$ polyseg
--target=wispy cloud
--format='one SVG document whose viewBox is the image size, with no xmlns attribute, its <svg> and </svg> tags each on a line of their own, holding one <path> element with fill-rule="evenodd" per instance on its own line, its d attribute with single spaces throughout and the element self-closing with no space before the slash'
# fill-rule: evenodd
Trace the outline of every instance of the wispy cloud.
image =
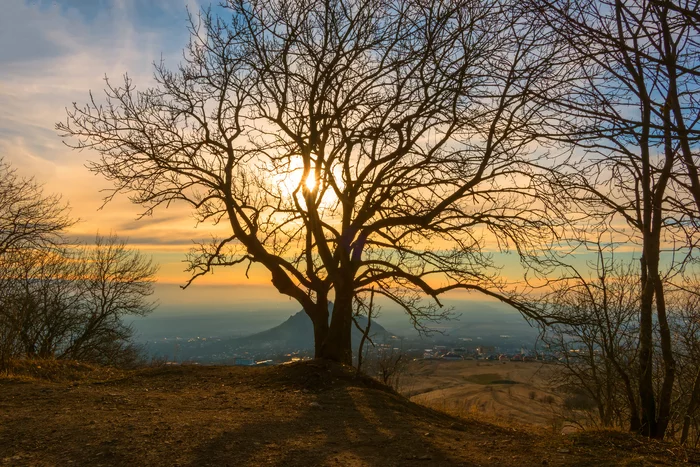
<svg viewBox="0 0 700 467">
<path fill-rule="evenodd" d="M 195 223 L 184 209 L 171 210 L 140 222 L 133 222 L 140 210 L 123 198 L 117 199 L 103 210 L 98 210 L 102 204 L 102 189 L 110 187 L 105 181 L 88 172 L 83 164 L 95 154 L 72 151 L 63 145 L 54 128 L 56 122 L 65 119 L 65 108 L 75 102 L 86 102 L 91 89 L 98 97 L 103 88 L 105 75 L 118 82 L 127 71 L 140 88 L 152 84 L 152 64 L 162 57 L 173 66 L 177 64 L 188 39 L 186 6 L 195 14 L 200 7 L 195 0 L 48 0 L 32 1 L 10 0 L 4 2 L 0 16 L 0 43 L 11 45 L 0 48 L 0 156 L 17 168 L 22 175 L 33 176 L 46 185 L 47 192 L 62 194 L 72 205 L 74 214 L 83 220 L 72 233 L 83 238 L 92 238 L 97 230 L 106 233 L 113 231 L 148 245 L 180 245 L 184 251 L 192 238 L 207 236 L 191 229 Z"/>
</svg>

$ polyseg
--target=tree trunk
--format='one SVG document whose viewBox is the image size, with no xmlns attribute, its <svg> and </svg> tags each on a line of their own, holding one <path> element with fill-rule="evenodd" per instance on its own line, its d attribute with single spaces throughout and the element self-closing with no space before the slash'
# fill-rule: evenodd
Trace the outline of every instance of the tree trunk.
<svg viewBox="0 0 700 467">
<path fill-rule="evenodd" d="M 352 366 L 351 328 L 352 330 L 352 292 L 337 290 L 331 321 L 327 337 L 315 354 L 320 358 L 324 358 Z"/>
<path fill-rule="evenodd" d="M 639 413 L 631 380 L 622 365 L 616 359 L 612 359 L 613 363 L 618 375 L 623 382 L 630 412 L 629 415 L 629 432 L 641 432 L 641 425 Z"/>
<path fill-rule="evenodd" d="M 653 311 L 654 285 L 648 275 L 647 246 L 642 257 L 642 289 L 640 317 L 640 347 L 639 360 L 640 364 L 639 385 L 641 420 L 641 434 L 648 437 L 654 436 L 656 432 L 656 403 L 653 384 Z M 649 241 L 645 239 L 645 243 Z"/>
<path fill-rule="evenodd" d="M 314 330 L 314 358 L 323 358 L 321 351 L 324 342 L 327 340 L 329 328 L 328 319 L 328 302 L 326 297 L 324 296 L 317 301 L 315 308 L 311 313 L 307 312 L 312 321 Z"/>
<path fill-rule="evenodd" d="M 655 274 L 657 312 L 659 327 L 661 350 L 664 367 L 664 376 L 660 392 L 658 397 L 659 409 L 656 431 L 653 436 L 659 439 L 664 439 L 671 416 L 671 409 L 676 369 L 676 362 L 673 354 L 672 341 L 672 337 L 666 312 L 666 306 L 662 281 L 658 274 Z"/>
<path fill-rule="evenodd" d="M 358 353 L 357 374 L 360 375 L 363 358 L 363 352 L 364 344 L 368 337 L 370 330 L 372 322 L 372 318 L 374 295 L 374 288 L 372 288 L 370 298 L 368 309 L 367 320 L 367 326 L 362 330 L 356 320 L 354 323 L 363 334 L 358 347 Z"/>
<path fill-rule="evenodd" d="M 691 420 L 693 417 L 700 403 L 700 370 L 696 375 L 692 391 L 690 400 L 684 419 L 680 441 L 681 445 L 685 445 L 687 442 Z"/>
</svg>

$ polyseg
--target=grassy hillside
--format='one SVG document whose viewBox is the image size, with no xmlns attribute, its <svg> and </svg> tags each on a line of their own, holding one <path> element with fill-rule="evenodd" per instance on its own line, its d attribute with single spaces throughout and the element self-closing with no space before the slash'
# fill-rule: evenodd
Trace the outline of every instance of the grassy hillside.
<svg viewBox="0 0 700 467">
<path fill-rule="evenodd" d="M 405 371 L 401 380 L 401 393 L 415 402 L 453 413 L 461 413 L 475 415 L 492 420 L 505 423 L 534 424 L 545 428 L 568 429 L 561 419 L 561 395 L 550 386 L 550 372 L 554 370 L 553 366 L 535 362 L 505 362 L 418 360 L 411 363 Z"/>
<path fill-rule="evenodd" d="M 370 379 L 355 379 L 352 370 L 314 361 L 286 366 L 262 368 L 228 367 L 166 367 L 124 372 L 79 365 L 28 363 L 14 371 L 15 376 L 0 378 L 0 464 L 5 465 L 192 465 L 346 466 L 569 465 L 647 465 L 658 461 L 670 466 L 700 460 L 698 453 L 665 444 L 650 443 L 625 434 L 605 433 L 560 436 L 543 429 L 496 426 L 473 418 L 456 418 L 412 402 Z"/>
</svg>

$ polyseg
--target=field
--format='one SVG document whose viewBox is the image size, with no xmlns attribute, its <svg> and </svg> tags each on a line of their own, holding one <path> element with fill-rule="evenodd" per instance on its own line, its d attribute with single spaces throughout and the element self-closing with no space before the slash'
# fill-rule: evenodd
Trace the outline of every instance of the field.
<svg viewBox="0 0 700 467">
<path fill-rule="evenodd" d="M 534 362 L 502 362 L 466 361 L 417 360 L 410 363 L 400 378 L 399 391 L 414 402 L 461 415 L 477 415 L 501 422 L 538 425 L 544 427 L 554 427 L 562 424 L 560 413 L 561 395 L 556 392 L 549 381 L 554 369 L 551 365 Z M 561 427 L 565 432 L 571 431 L 573 427 L 565 425 Z"/>
</svg>

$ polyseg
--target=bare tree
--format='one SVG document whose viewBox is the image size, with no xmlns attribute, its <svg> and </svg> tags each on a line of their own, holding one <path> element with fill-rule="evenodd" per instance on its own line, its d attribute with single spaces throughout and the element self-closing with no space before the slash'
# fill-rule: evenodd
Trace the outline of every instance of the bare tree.
<svg viewBox="0 0 700 467">
<path fill-rule="evenodd" d="M 19 331 L 21 355 L 32 358 L 53 358 L 65 343 L 65 339 L 80 322 L 80 294 L 76 287 L 75 278 L 79 277 L 82 267 L 78 262 L 73 261 L 74 254 L 69 248 L 47 250 L 27 249 L 8 259 L 14 262 L 13 274 L 7 284 L 13 300 L 9 303 L 8 311 L 13 311 Z"/>
<path fill-rule="evenodd" d="M 44 248 L 55 243 L 61 239 L 60 235 L 63 230 L 75 224 L 76 220 L 70 217 L 67 204 L 63 203 L 58 195 L 44 195 L 42 188 L 34 179 L 20 177 L 12 167 L 0 158 L 0 256 L 27 248 Z"/>
<path fill-rule="evenodd" d="M 63 239 L 60 232 L 76 222 L 69 215 L 68 206 L 61 201 L 60 197 L 44 194 L 40 185 L 32 179 L 20 177 L 9 164 L 0 159 L 0 369 L 6 368 L 10 359 L 21 350 L 23 337 L 26 342 L 26 331 L 20 326 L 22 314 L 30 311 L 26 308 L 31 304 L 22 301 L 16 287 L 18 278 L 24 271 L 21 266 L 29 263 L 34 263 L 37 258 L 32 252 L 37 249 L 49 250 L 59 248 Z"/>
<path fill-rule="evenodd" d="M 639 294 L 638 268 L 615 259 L 611 246 L 606 247 L 598 242 L 595 263 L 585 265 L 592 273 L 585 275 L 572 268 L 573 273 L 569 280 L 559 282 L 547 299 L 550 311 L 549 317 L 557 323 L 542 328 L 541 341 L 560 358 L 554 362 L 559 368 L 556 378 L 562 387 L 582 391 L 596 406 L 597 416 L 593 423 L 608 427 L 628 427 L 633 431 L 639 430 L 639 399 L 635 372 L 638 368 Z"/>
<path fill-rule="evenodd" d="M 48 249 L 28 249 L 12 254 L 0 255 L 0 325 L 0 369 L 6 369 L 11 359 L 22 358 L 64 358 L 108 364 L 126 364 L 139 357 L 131 340 L 133 330 L 123 322 L 124 317 L 144 315 L 152 311 L 154 304 L 147 299 L 153 292 L 153 284 L 156 268 L 138 252 L 128 249 L 116 236 L 98 237 L 94 246 L 84 247 L 76 246 Z"/>
<path fill-rule="evenodd" d="M 66 122 L 56 125 L 72 147 L 95 150 L 101 157 L 89 167 L 115 184 L 106 201 L 122 192 L 145 208 L 144 215 L 178 200 L 190 204 L 199 222 L 225 223 L 230 234 L 194 249 L 188 258 L 193 280 L 218 266 L 260 262 L 270 273 L 276 290 L 299 301 L 314 324 L 316 357 L 351 363 L 352 300 L 357 290 L 371 287 L 406 310 L 417 327 L 424 319 L 444 316 L 438 296 L 452 289 L 467 289 L 496 297 L 530 315 L 535 313 L 516 288 L 507 286 L 489 252 L 515 249 L 525 258 L 538 241 L 551 235 L 551 206 L 535 201 L 540 187 L 531 145 L 545 116 L 532 96 L 550 93 L 550 78 L 560 71 L 552 57 L 560 50 L 510 0 L 437 2 L 369 0 L 227 0 L 223 5 L 231 15 L 229 21 L 206 12 L 190 21 L 192 37 L 182 65 L 171 71 L 162 62 L 155 67 L 156 86 L 138 92 L 128 76 L 119 87 L 107 81 L 105 103 L 92 98 L 86 106 L 73 105 Z M 330 324 L 327 303 L 333 294 L 334 308 Z"/>
<path fill-rule="evenodd" d="M 11 167 L 0 160 L 0 370 L 7 369 L 11 359 L 24 357 L 81 359 L 111 363 L 125 360 L 125 355 L 132 355 L 131 329 L 123 324 L 122 317 L 130 315 L 144 315 L 152 311 L 154 304 L 147 299 L 152 293 L 156 267 L 138 252 L 131 250 L 115 236 L 97 237 L 93 247 L 70 244 L 65 230 L 77 221 L 69 216 L 68 207 L 58 196 L 44 195 L 41 186 L 32 179 L 19 177 Z"/>
<path fill-rule="evenodd" d="M 97 236 L 93 246 L 85 247 L 77 259 L 82 266 L 81 275 L 74 279 L 79 297 L 79 319 L 69 335 L 62 338 L 68 338 L 58 357 L 109 363 L 130 349 L 133 330 L 122 322 L 124 317 L 145 316 L 154 310 L 156 303 L 148 299 L 153 293 L 153 285 L 158 267 L 136 250 L 129 249 L 124 241 L 112 234 L 106 237 Z"/>
<path fill-rule="evenodd" d="M 561 178 L 564 193 L 569 193 L 589 221 L 582 239 L 605 230 L 616 232 L 617 238 L 640 246 L 640 353 L 639 357 L 640 429 L 645 435 L 663 438 L 669 421 L 676 370 L 664 290 L 671 277 L 683 270 L 698 241 L 698 154 L 700 107 L 698 103 L 700 73 L 697 68 L 698 52 L 696 2 L 684 3 L 649 0 L 585 0 L 563 1 L 536 0 L 534 4 L 545 24 L 563 40 L 576 68 L 566 82 L 566 89 L 552 105 L 553 125 L 549 133 L 551 138 L 574 145 L 582 156 L 572 164 L 566 177 Z M 662 354 L 663 368 L 659 390 L 655 394 L 654 365 L 656 350 Z M 654 316 L 658 322 L 660 339 L 658 350 L 654 341 Z M 667 260 L 661 257 L 666 250 L 674 252 Z"/>
<path fill-rule="evenodd" d="M 678 368 L 677 386 L 674 395 L 675 406 L 673 412 L 677 417 L 677 425 L 672 432 L 681 432 L 677 440 L 682 444 L 690 444 L 696 446 L 700 443 L 700 297 L 700 289 L 697 277 L 686 277 L 681 286 L 672 288 L 669 299 L 669 313 L 671 317 L 671 325 L 674 338 L 674 351 Z"/>
<path fill-rule="evenodd" d="M 615 258 L 615 246 L 597 243 L 597 261 L 586 265 L 587 275 L 579 274 L 573 267 L 569 270 L 574 273 L 568 280 L 558 282 L 554 290 L 547 298 L 549 312 L 548 317 L 557 323 L 542 327 L 542 342 L 559 357 L 553 362 L 558 368 L 553 380 L 562 388 L 577 394 L 583 394 L 596 405 L 597 412 L 587 421 L 594 425 L 628 427 L 633 431 L 639 430 L 641 400 L 636 375 L 639 370 L 640 343 L 639 322 L 641 295 L 640 266 L 637 261 L 622 261 Z M 669 325 L 673 340 L 672 350 L 677 369 L 677 376 L 674 381 L 670 411 L 665 436 L 690 445 L 700 442 L 700 418 L 698 414 L 700 406 L 700 293 L 697 276 L 685 275 L 665 284 L 665 294 Z M 656 392 L 663 386 L 666 361 L 660 350 L 662 340 L 660 327 L 657 322 L 653 329 L 653 345 L 655 352 L 653 363 L 653 379 Z"/>
</svg>

